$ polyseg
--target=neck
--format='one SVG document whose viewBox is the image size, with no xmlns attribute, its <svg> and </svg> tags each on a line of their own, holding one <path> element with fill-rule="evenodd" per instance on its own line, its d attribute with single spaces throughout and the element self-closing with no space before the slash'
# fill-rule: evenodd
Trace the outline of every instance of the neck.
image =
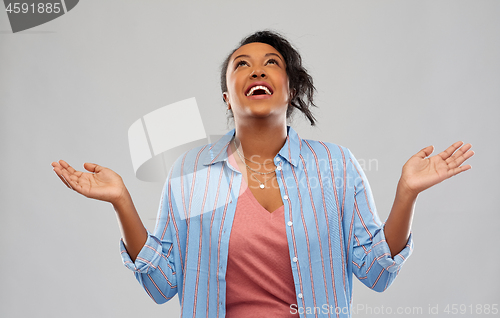
<svg viewBox="0 0 500 318">
<path fill-rule="evenodd" d="M 287 132 L 287 127 L 285 122 L 274 125 L 268 123 L 262 124 L 237 124 L 235 121 L 235 135 L 236 143 L 240 151 L 245 157 L 258 162 L 263 162 L 267 160 L 272 160 L 280 150 L 286 142 Z"/>
</svg>

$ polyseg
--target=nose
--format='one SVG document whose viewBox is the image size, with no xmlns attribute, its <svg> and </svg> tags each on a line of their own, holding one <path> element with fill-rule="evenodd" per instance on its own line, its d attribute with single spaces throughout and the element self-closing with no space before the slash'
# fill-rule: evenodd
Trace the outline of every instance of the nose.
<svg viewBox="0 0 500 318">
<path fill-rule="evenodd" d="M 265 78 L 267 76 L 266 73 L 262 70 L 257 70 L 253 72 L 252 71 L 251 77 L 254 79 L 258 78 L 260 76 L 261 78 Z"/>
</svg>

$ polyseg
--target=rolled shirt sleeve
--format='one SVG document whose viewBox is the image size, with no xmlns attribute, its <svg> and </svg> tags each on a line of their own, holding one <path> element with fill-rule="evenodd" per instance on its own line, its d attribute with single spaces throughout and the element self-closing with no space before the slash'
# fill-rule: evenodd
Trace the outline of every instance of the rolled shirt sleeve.
<svg viewBox="0 0 500 318">
<path fill-rule="evenodd" d="M 172 237 L 174 229 L 169 221 L 171 211 L 169 207 L 171 198 L 169 194 L 169 180 L 167 179 L 160 202 L 156 227 L 154 235 L 147 230 L 148 236 L 146 241 L 133 263 L 124 245 L 123 239 L 120 240 L 120 250 L 122 259 L 125 266 L 134 272 L 136 278 L 151 298 L 157 303 L 163 303 L 173 298 L 178 291 L 177 287 L 176 258 Z"/>
<path fill-rule="evenodd" d="M 386 270 L 391 273 L 398 272 L 406 260 L 411 254 L 413 250 L 413 242 L 412 233 L 410 233 L 408 240 L 405 247 L 397 254 L 393 257 L 391 257 L 391 252 L 387 243 L 385 239 L 384 227 L 382 227 L 380 231 L 374 236 L 372 245 L 372 249 L 376 259 L 379 264 Z"/>
<path fill-rule="evenodd" d="M 391 252 L 385 238 L 384 227 L 385 223 L 381 222 L 377 213 L 372 194 L 367 178 L 358 162 L 349 150 L 348 174 L 353 182 L 353 234 L 353 256 L 352 260 L 353 266 L 353 272 L 361 282 L 370 288 L 376 291 L 381 292 L 385 290 L 391 285 L 407 258 L 411 255 L 413 248 L 413 239 L 411 233 L 409 237 L 406 246 L 395 256 L 391 258 Z"/>
<path fill-rule="evenodd" d="M 157 268 L 161 258 L 162 248 L 161 242 L 148 231 L 148 236 L 147 240 L 145 244 L 137 256 L 135 262 L 132 261 L 126 249 L 122 238 L 120 241 L 120 251 L 123 263 L 127 268 L 133 271 L 138 273 L 145 274 L 149 273 Z"/>
</svg>

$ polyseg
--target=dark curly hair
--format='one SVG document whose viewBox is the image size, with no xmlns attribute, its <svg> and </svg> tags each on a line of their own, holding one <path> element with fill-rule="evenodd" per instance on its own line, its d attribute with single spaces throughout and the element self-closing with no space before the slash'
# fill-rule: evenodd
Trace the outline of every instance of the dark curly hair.
<svg viewBox="0 0 500 318">
<path fill-rule="evenodd" d="M 301 111 L 307 118 L 313 127 L 316 121 L 310 109 L 310 106 L 318 107 L 313 102 L 314 93 L 316 90 L 314 86 L 312 77 L 308 74 L 306 69 L 302 65 L 302 60 L 300 55 L 296 49 L 281 35 L 276 32 L 268 30 L 262 31 L 258 31 L 246 37 L 240 42 L 238 47 L 229 54 L 221 66 L 221 87 L 222 93 L 227 92 L 227 84 L 226 73 L 230 59 L 233 53 L 241 47 L 247 44 L 257 42 L 267 44 L 275 48 L 284 58 L 286 66 L 286 71 L 289 81 L 289 88 L 293 95 L 287 110 L 286 116 L 287 120 L 293 113 L 295 108 Z M 230 110 L 228 119 L 233 117 L 232 109 Z"/>
</svg>

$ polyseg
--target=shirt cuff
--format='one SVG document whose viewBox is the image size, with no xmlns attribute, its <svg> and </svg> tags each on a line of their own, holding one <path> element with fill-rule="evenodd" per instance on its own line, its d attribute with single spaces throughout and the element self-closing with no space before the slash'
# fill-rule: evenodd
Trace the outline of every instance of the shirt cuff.
<svg viewBox="0 0 500 318">
<path fill-rule="evenodd" d="M 384 224 L 381 229 L 373 238 L 373 242 L 372 249 L 374 250 L 375 256 L 379 264 L 391 273 L 395 272 L 399 270 L 406 260 L 411 254 L 413 250 L 413 241 L 411 231 L 405 247 L 396 255 L 393 257 L 391 257 L 391 252 L 385 238 L 384 228 L 385 224 Z"/>
<path fill-rule="evenodd" d="M 162 255 L 162 246 L 161 242 L 148 231 L 148 236 L 147 240 L 145 244 L 137 256 L 135 262 L 132 261 L 126 249 L 124 244 L 123 239 L 120 239 L 120 251 L 123 263 L 126 267 L 135 272 L 141 273 L 145 274 L 153 270 L 158 266 L 160 259 Z"/>
</svg>

